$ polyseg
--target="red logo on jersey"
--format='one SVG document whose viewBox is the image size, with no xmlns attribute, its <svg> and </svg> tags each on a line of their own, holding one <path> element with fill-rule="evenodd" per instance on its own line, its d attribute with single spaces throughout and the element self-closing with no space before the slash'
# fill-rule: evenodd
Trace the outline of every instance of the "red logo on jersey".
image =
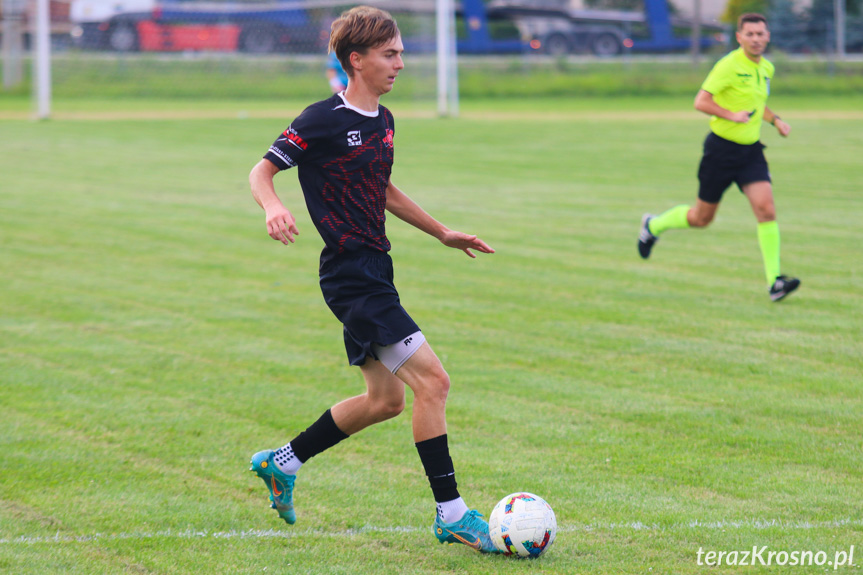
<svg viewBox="0 0 863 575">
<path fill-rule="evenodd" d="M 393 130 L 389 129 L 386 129 L 386 134 L 383 140 L 384 145 L 387 147 L 393 147 L 393 142 L 394 134 Z"/>
<path fill-rule="evenodd" d="M 285 138 L 291 142 L 301 150 L 307 150 L 308 144 L 292 129 L 290 128 L 284 132 Z"/>
</svg>

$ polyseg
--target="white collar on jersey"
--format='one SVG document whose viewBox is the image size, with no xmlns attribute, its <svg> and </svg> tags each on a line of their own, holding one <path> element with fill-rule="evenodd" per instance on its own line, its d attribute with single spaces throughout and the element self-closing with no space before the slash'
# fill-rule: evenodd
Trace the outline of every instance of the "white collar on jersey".
<svg viewBox="0 0 863 575">
<path fill-rule="evenodd" d="M 374 112 L 363 110 L 354 106 L 348 102 L 345 96 L 345 92 L 343 91 L 338 93 L 338 95 L 344 103 L 343 106 L 338 106 L 333 109 L 337 109 L 343 107 L 347 108 L 367 117 L 377 117 L 379 114 L 379 110 L 375 110 Z"/>
</svg>

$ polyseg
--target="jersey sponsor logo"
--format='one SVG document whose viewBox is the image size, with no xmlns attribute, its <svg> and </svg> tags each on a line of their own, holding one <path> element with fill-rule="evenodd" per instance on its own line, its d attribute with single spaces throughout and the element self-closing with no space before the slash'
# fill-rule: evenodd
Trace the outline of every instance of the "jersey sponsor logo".
<svg viewBox="0 0 863 575">
<path fill-rule="evenodd" d="M 299 149 L 304 151 L 308 148 L 308 144 L 301 138 L 293 128 L 288 128 L 283 134 L 284 138 L 281 138 L 277 141 L 285 141 L 289 142 Z"/>
<path fill-rule="evenodd" d="M 362 146 L 362 141 L 361 132 L 357 130 L 358 131 L 351 131 L 347 132 L 347 142 L 348 146 Z"/>
<path fill-rule="evenodd" d="M 383 140 L 384 147 L 392 148 L 394 144 L 393 145 L 394 132 L 390 129 L 386 129 L 386 134 Z"/>
</svg>

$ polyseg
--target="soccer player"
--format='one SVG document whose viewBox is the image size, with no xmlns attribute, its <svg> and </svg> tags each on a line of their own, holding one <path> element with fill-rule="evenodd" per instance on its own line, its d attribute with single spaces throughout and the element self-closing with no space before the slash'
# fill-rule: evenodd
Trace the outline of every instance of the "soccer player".
<svg viewBox="0 0 863 575">
<path fill-rule="evenodd" d="M 713 220 L 724 192 L 734 182 L 748 199 L 757 221 L 757 235 L 763 259 L 769 294 L 772 301 L 779 301 L 799 287 L 800 280 L 780 274 L 780 236 L 776 216 L 770 175 L 763 151 L 764 145 L 759 141 L 762 121 L 773 124 L 782 137 L 787 137 L 792 128 L 766 105 L 775 66 L 762 56 L 771 38 L 765 17 L 759 14 L 749 13 L 739 17 L 736 35 L 740 47 L 719 60 L 708 75 L 695 99 L 695 109 L 711 116 L 710 124 L 711 132 L 704 141 L 704 151 L 698 174 L 700 186 L 695 206 L 679 205 L 659 215 L 644 214 L 637 245 L 641 257 L 647 259 L 660 236 L 667 230 L 706 227 Z"/>
<path fill-rule="evenodd" d="M 296 521 L 292 495 L 298 470 L 311 458 L 369 426 L 397 416 L 405 408 L 405 385 L 415 394 L 412 418 L 413 438 L 438 508 L 432 529 L 440 542 L 463 543 L 481 552 L 496 552 L 481 514 L 468 508 L 458 490 L 448 444 L 445 405 L 451 380 L 417 325 L 403 308 L 393 282 L 393 270 L 385 228 L 385 210 L 449 246 L 476 258 L 473 252 L 494 253 L 479 237 L 448 229 L 402 192 L 390 179 L 393 161 L 394 125 L 392 113 L 378 102 L 390 90 L 403 66 L 403 43 L 395 20 L 383 10 L 361 6 L 343 13 L 332 25 L 330 44 L 349 76 L 347 90 L 306 108 L 273 144 L 249 175 L 253 196 L 266 213 L 268 235 L 288 246 L 299 234 L 294 217 L 276 195 L 273 178 L 279 171 L 297 166 L 299 180 L 311 218 L 324 241 L 319 270 L 320 284 L 326 303 L 341 322 L 349 363 L 359 366 L 365 380 L 366 392 L 335 404 L 306 429 L 281 448 L 261 451 L 252 457 L 251 468 L 268 486 L 272 506 L 289 525 Z"/>
</svg>

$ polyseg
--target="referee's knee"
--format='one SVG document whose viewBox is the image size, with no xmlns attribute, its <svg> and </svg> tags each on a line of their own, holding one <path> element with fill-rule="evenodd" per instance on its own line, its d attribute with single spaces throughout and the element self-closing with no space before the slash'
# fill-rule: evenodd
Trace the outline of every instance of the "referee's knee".
<svg viewBox="0 0 863 575">
<path fill-rule="evenodd" d="M 774 221 L 776 219 L 776 215 L 775 208 L 772 202 L 767 205 L 759 206 L 754 208 L 755 215 L 758 222 L 762 223 Z"/>
<path fill-rule="evenodd" d="M 690 212 L 688 222 L 691 227 L 699 228 L 703 228 L 708 226 L 713 220 L 713 214 L 699 214 L 693 211 L 694 212 Z"/>
</svg>

